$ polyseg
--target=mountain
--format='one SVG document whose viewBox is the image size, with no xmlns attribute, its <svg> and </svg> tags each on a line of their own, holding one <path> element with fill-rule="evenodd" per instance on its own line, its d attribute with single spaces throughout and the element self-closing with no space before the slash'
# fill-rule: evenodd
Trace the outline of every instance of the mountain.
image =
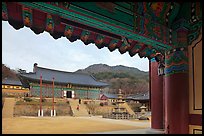
<svg viewBox="0 0 204 136">
<path fill-rule="evenodd" d="M 110 66 L 105 64 L 94 64 L 84 69 L 80 69 L 75 72 L 80 73 L 87 73 L 92 75 L 98 80 L 106 82 L 110 84 L 109 89 L 108 91 L 112 93 L 117 93 L 118 89 L 122 89 L 124 92 L 125 93 L 130 93 L 134 94 L 140 92 L 145 92 L 149 90 L 149 72 L 145 72 L 133 67 L 129 67 L 121 65 L 114 66 Z"/>
<path fill-rule="evenodd" d="M 93 64 L 95 65 L 88 66 L 88 67 L 84 69 L 80 69 L 75 72 L 82 73 L 94 73 L 107 72 L 111 72 L 112 70 L 111 66 L 109 66 L 105 64 Z"/>
<path fill-rule="evenodd" d="M 118 73 L 125 72 L 133 74 L 146 75 L 150 74 L 149 73 L 149 72 L 140 71 L 139 69 L 132 67 L 122 66 L 124 65 L 111 66 L 104 64 L 96 64 L 92 65 L 84 69 L 80 69 L 75 72 L 84 73 L 91 73 L 89 74 L 104 72 L 109 72 Z"/>
</svg>

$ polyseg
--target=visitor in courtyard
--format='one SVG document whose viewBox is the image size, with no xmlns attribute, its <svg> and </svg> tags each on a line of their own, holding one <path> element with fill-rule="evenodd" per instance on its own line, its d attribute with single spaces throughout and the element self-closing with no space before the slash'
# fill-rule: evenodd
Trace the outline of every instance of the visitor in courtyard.
<svg viewBox="0 0 204 136">
<path fill-rule="evenodd" d="M 77 109 L 79 112 L 79 105 L 77 105 Z"/>
<path fill-rule="evenodd" d="M 81 99 L 79 99 L 79 104 L 81 104 Z"/>
</svg>

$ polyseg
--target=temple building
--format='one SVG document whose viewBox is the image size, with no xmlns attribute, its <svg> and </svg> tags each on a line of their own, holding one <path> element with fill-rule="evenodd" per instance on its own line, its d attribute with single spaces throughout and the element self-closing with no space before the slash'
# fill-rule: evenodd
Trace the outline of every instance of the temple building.
<svg viewBox="0 0 204 136">
<path fill-rule="evenodd" d="M 146 107 L 147 107 L 147 110 L 150 111 L 150 100 L 149 92 L 150 91 L 141 93 L 131 96 L 126 97 L 126 99 L 125 100 L 130 102 L 130 101 L 138 103 L 139 102 L 140 103 Z"/>
<path fill-rule="evenodd" d="M 40 89 L 42 89 L 42 96 L 45 97 L 51 97 L 53 96 L 52 91 L 54 85 L 54 97 L 58 97 L 88 99 L 99 99 L 99 97 L 100 93 L 103 88 L 108 86 L 108 84 L 106 83 L 96 81 L 96 80 L 93 76 L 86 74 L 71 72 L 60 71 L 41 67 L 37 67 L 37 63 L 34 64 L 33 72 L 27 73 L 23 73 L 19 74 L 19 77 L 24 86 L 30 89 L 30 94 L 28 95 L 35 97 L 39 97 L 40 95 Z M 42 83 L 40 83 L 41 77 L 42 79 Z"/>
<path fill-rule="evenodd" d="M 28 89 L 23 87 L 21 81 L 18 79 L 4 78 L 2 81 L 2 93 L 13 94 L 20 94 L 18 95 L 28 93 L 29 91 Z"/>
<path fill-rule="evenodd" d="M 100 97 L 100 100 L 106 100 L 114 103 L 115 102 L 116 102 L 118 97 L 117 94 L 103 93 L 102 93 Z"/>
</svg>

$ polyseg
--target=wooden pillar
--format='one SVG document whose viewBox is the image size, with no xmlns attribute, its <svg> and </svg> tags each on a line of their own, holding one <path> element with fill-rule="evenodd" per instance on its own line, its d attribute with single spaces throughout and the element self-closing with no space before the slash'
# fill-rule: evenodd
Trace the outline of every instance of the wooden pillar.
<svg viewBox="0 0 204 136">
<path fill-rule="evenodd" d="M 151 91 L 151 127 L 152 129 L 156 129 L 160 130 L 164 128 L 163 119 L 164 121 L 163 106 L 163 76 L 158 76 L 158 64 L 155 59 L 152 59 L 151 62 L 151 68 L 150 72 L 151 76 L 151 81 L 150 85 Z"/>
<path fill-rule="evenodd" d="M 171 134 L 188 134 L 189 111 L 189 90 L 188 69 L 188 59 L 187 48 L 180 47 L 182 48 L 178 48 L 174 49 L 167 54 L 166 57 L 165 64 L 166 62 L 165 75 L 165 123 L 165 127 L 166 133 Z"/>
<path fill-rule="evenodd" d="M 46 85 L 47 89 L 47 93 L 48 99 L 50 97 L 49 93 L 50 95 L 50 88 L 48 84 Z"/>
<path fill-rule="evenodd" d="M 76 90 L 77 89 L 74 89 L 75 95 L 74 99 L 75 97 L 75 100 L 78 96 Z"/>
<path fill-rule="evenodd" d="M 176 36 L 173 40 L 172 47 L 173 48 L 165 52 L 165 129 L 166 133 L 171 134 L 188 134 L 189 132 L 189 84 L 188 71 L 189 73 L 188 66 L 188 59 L 189 61 L 188 52 L 188 39 L 187 38 L 189 34 L 189 27 L 184 20 L 180 19 L 182 20 L 175 21 L 172 28 L 175 33 L 176 31 Z"/>
<path fill-rule="evenodd" d="M 33 90 L 33 86 L 31 84 L 30 86 L 30 97 L 32 97 Z"/>
<path fill-rule="evenodd" d="M 42 114 L 42 75 L 41 73 L 40 80 L 40 117 Z"/>
<path fill-rule="evenodd" d="M 151 60 L 149 60 L 149 111 L 151 111 Z"/>
<path fill-rule="evenodd" d="M 179 74 L 175 74 L 165 77 L 165 83 L 166 81 L 165 88 L 165 95 L 166 119 L 166 133 L 173 134 L 187 134 L 188 132 L 188 117 L 189 113 L 188 108 L 189 104 L 188 103 L 189 98 L 188 97 L 188 74 L 186 73 L 177 73 Z"/>
<path fill-rule="evenodd" d="M 52 109 L 53 113 L 52 115 L 54 115 L 54 77 L 53 77 L 52 90 L 52 95 L 53 99 L 52 103 L 53 105 Z"/>
<path fill-rule="evenodd" d="M 61 98 L 65 97 L 64 96 L 64 91 L 61 87 Z"/>
</svg>

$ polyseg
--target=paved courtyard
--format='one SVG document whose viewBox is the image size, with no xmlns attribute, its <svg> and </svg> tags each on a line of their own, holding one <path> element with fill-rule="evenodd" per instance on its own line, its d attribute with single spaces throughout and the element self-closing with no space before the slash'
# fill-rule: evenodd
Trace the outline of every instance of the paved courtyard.
<svg viewBox="0 0 204 136">
<path fill-rule="evenodd" d="M 73 117 L 69 116 L 65 117 L 63 116 L 61 117 L 23 117 L 3 118 L 2 121 L 2 133 L 5 134 L 78 134 L 82 134 L 89 133 L 87 134 L 96 133 L 124 133 L 122 134 L 129 133 L 141 134 L 145 133 L 146 129 L 150 129 L 150 121 L 128 120 L 122 120 L 106 119 L 99 116 L 85 117 Z"/>
</svg>

